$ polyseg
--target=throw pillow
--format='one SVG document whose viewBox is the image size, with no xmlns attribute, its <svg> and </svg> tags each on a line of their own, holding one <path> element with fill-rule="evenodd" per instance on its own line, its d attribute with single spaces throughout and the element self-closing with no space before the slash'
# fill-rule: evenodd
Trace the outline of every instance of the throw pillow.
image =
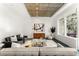
<svg viewBox="0 0 79 59">
<path fill-rule="evenodd" d="M 4 44 L 2 43 L 0 43 L 0 50 L 2 48 Z"/>
<path fill-rule="evenodd" d="M 16 36 L 12 36 L 11 39 L 11 41 L 17 41 L 17 40 Z"/>
<path fill-rule="evenodd" d="M 10 47 L 15 48 L 21 47 L 21 44 L 12 42 L 12 46 Z"/>
</svg>

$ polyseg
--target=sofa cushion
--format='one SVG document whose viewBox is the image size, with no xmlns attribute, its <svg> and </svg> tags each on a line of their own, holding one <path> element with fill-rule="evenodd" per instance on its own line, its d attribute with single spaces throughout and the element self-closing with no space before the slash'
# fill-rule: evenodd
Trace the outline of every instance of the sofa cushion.
<svg viewBox="0 0 79 59">
<path fill-rule="evenodd" d="M 1 54 L 0 55 L 5 56 L 38 56 L 39 52 L 39 48 L 37 47 L 34 47 L 30 48 L 5 48 L 1 50 Z"/>
<path fill-rule="evenodd" d="M 1 50 L 4 45 L 3 43 L 0 43 L 0 48 Z"/>
<path fill-rule="evenodd" d="M 12 42 L 11 48 L 17 48 L 21 47 L 21 44 Z"/>
<path fill-rule="evenodd" d="M 17 41 L 17 40 L 16 36 L 12 36 L 11 39 L 11 41 Z"/>
<path fill-rule="evenodd" d="M 72 48 L 58 48 L 46 47 L 41 47 L 40 50 L 40 55 L 43 56 L 55 56 L 53 55 L 60 56 L 64 56 L 62 55 L 67 56 L 71 56 L 76 55 L 76 49 Z"/>
<path fill-rule="evenodd" d="M 4 42 L 4 44 L 2 48 L 11 48 L 12 42 Z"/>
<path fill-rule="evenodd" d="M 5 42 L 11 42 L 11 37 L 6 37 L 5 40 Z"/>
<path fill-rule="evenodd" d="M 16 37 L 18 41 L 22 41 L 23 39 L 19 33 L 17 36 L 16 34 Z"/>
</svg>

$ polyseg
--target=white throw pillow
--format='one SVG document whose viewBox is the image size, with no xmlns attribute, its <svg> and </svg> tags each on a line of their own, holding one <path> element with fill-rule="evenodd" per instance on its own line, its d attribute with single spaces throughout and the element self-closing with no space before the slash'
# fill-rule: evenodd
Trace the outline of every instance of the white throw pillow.
<svg viewBox="0 0 79 59">
<path fill-rule="evenodd" d="M 0 43 L 0 48 L 5 44 L 1 43 Z"/>
<path fill-rule="evenodd" d="M 12 42 L 12 46 L 10 47 L 14 48 L 21 47 L 21 44 Z"/>
<path fill-rule="evenodd" d="M 16 36 L 12 37 L 11 36 L 11 41 L 17 41 L 17 40 Z"/>
<path fill-rule="evenodd" d="M 23 37 L 23 34 L 21 34 L 20 37 Z"/>
</svg>

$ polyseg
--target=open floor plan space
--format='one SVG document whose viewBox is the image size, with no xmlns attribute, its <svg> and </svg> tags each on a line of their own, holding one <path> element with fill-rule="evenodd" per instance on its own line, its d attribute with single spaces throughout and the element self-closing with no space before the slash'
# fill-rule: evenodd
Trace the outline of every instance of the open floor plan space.
<svg viewBox="0 0 79 59">
<path fill-rule="evenodd" d="M 79 19 L 78 21 L 79 17 L 79 4 L 77 3 L 71 3 L 73 4 L 67 3 L 4 3 L 0 4 L 0 56 L 79 56 Z"/>
</svg>

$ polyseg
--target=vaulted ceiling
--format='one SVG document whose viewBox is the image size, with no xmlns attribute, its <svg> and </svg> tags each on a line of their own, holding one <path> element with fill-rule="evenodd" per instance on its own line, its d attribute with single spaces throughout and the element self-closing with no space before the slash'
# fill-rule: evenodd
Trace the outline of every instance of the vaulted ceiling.
<svg viewBox="0 0 79 59">
<path fill-rule="evenodd" d="M 60 8 L 65 4 L 63 3 L 25 3 L 25 7 L 26 7 L 30 15 L 30 16 L 35 17 L 50 17 Z"/>
</svg>

